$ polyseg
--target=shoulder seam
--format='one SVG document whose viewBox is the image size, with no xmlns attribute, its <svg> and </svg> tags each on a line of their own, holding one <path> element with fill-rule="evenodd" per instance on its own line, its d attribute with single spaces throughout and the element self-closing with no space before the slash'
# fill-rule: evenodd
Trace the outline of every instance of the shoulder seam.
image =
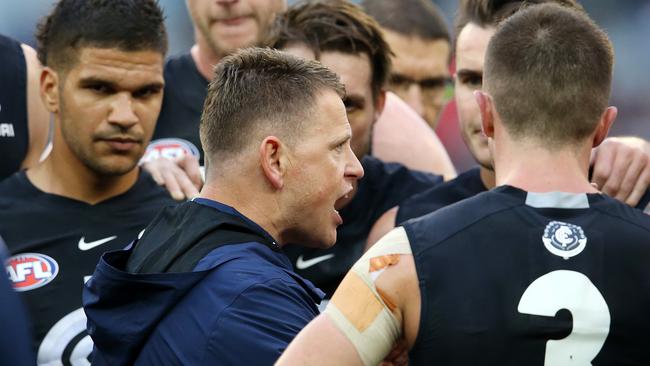
<svg viewBox="0 0 650 366">
<path fill-rule="evenodd" d="M 595 209 L 602 214 L 625 222 L 641 229 L 645 231 L 650 233 L 650 228 L 645 227 L 636 222 L 629 220 L 627 220 L 619 215 L 614 214 L 605 210 L 600 207 L 591 207 Z M 629 207 L 631 210 L 638 211 L 638 214 L 648 216 L 638 209 L 632 207 L 626 206 Z"/>
<path fill-rule="evenodd" d="M 419 257 L 428 251 L 457 235 L 461 232 L 487 218 L 506 210 L 525 205 L 522 203 L 518 203 L 514 205 L 507 206 L 483 216 L 470 223 L 467 224 L 460 227 L 452 233 L 432 244 L 424 250 L 418 253 L 413 253 L 414 257 Z M 404 226 L 410 241 L 411 234 L 411 229 L 409 224 L 409 227 Z M 441 211 L 437 210 L 436 213 Z"/>
</svg>

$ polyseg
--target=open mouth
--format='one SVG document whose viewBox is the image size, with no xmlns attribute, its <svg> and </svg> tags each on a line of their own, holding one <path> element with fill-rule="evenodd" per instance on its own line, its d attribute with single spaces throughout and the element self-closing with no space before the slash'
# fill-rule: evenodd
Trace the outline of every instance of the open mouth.
<svg viewBox="0 0 650 366">
<path fill-rule="evenodd" d="M 342 203 L 343 203 L 347 204 L 352 196 L 354 189 L 353 187 L 349 187 L 351 188 L 345 193 L 337 198 L 334 205 L 333 210 L 334 213 L 336 217 L 337 225 L 339 225 L 343 223 L 342 217 L 341 217 L 339 212 L 336 207 L 340 208 L 341 209 L 346 206 L 341 204 Z"/>
</svg>

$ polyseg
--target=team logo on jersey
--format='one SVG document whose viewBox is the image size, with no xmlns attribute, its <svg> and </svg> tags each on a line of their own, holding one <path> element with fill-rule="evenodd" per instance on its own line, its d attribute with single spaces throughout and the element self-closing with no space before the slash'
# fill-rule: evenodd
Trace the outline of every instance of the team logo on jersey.
<svg viewBox="0 0 650 366">
<path fill-rule="evenodd" d="M 46 255 L 34 253 L 22 253 L 9 258 L 6 263 L 6 271 L 13 286 L 16 291 L 27 291 L 42 287 L 52 281 L 57 275 L 59 271 L 59 265 L 54 259 Z"/>
<path fill-rule="evenodd" d="M 542 240 L 545 246 L 552 254 L 568 259 L 581 253 L 584 249 L 587 243 L 587 239 L 582 228 L 579 226 L 557 221 L 552 221 L 546 226 Z"/>
<path fill-rule="evenodd" d="M 198 148 L 190 142 L 182 139 L 174 138 L 165 138 L 151 141 L 141 161 L 147 162 L 162 157 L 170 159 L 174 159 L 179 158 L 187 154 L 191 154 L 198 158 L 201 156 Z"/>
</svg>

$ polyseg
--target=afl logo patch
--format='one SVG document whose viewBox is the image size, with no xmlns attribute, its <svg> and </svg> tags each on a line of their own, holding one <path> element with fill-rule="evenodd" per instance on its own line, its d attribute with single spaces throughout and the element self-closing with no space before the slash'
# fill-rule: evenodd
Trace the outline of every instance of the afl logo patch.
<svg viewBox="0 0 650 366">
<path fill-rule="evenodd" d="M 174 138 L 165 138 L 151 141 L 141 161 L 147 162 L 162 157 L 169 159 L 174 159 L 179 158 L 187 154 L 193 155 L 198 158 L 200 158 L 200 153 L 198 148 L 190 142 L 182 139 Z"/>
<path fill-rule="evenodd" d="M 558 221 L 552 221 L 546 226 L 542 240 L 547 250 L 548 250 L 553 254 L 564 258 L 565 259 L 578 255 L 583 251 L 586 245 L 587 239 L 581 227 L 574 225 Z"/>
<path fill-rule="evenodd" d="M 42 287 L 52 281 L 57 275 L 59 271 L 59 265 L 54 259 L 46 255 L 34 253 L 23 253 L 10 257 L 6 262 L 6 270 L 13 287 L 17 291 L 27 291 Z"/>
</svg>

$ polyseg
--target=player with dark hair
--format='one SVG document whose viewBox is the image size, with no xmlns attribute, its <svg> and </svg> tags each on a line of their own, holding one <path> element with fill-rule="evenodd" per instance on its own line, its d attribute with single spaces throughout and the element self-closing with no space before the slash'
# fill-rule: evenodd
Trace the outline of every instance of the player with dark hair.
<svg viewBox="0 0 650 366">
<path fill-rule="evenodd" d="M 346 1 L 313 1 L 298 4 L 290 8 L 276 23 L 274 47 L 311 59 L 316 59 L 339 75 L 346 87 L 345 105 L 352 130 L 352 148 L 364 167 L 365 175 L 357 184 L 353 193 L 336 203 L 344 222 L 338 229 L 338 237 L 336 246 L 325 250 L 295 246 L 287 247 L 287 254 L 294 264 L 298 273 L 313 282 L 331 296 L 345 274 L 363 252 L 370 228 L 380 215 L 406 198 L 440 183 L 441 177 L 408 169 L 400 164 L 386 163 L 369 155 L 372 128 L 384 106 L 385 92 L 384 85 L 390 71 L 390 49 L 383 39 L 377 22 L 357 6 Z"/>
<path fill-rule="evenodd" d="M 342 100 L 344 89 L 336 75 L 318 63 L 304 60 L 275 50 L 250 48 L 224 58 L 218 65 L 209 88 L 201 123 L 201 139 L 206 155 L 206 182 L 199 197 L 166 211 L 155 220 L 130 250 L 105 254 L 84 292 L 84 306 L 89 319 L 89 331 L 96 345 L 93 361 L 95 365 L 170 364 L 269 365 L 275 362 L 291 340 L 317 313 L 323 293 L 294 272 L 282 249 L 289 242 L 320 248 L 331 247 L 337 239 L 336 227 L 343 222 L 334 203 L 352 191 L 352 184 L 364 173 L 350 146 L 351 132 Z M 114 319 L 137 319 L 136 324 L 116 324 Z"/>
<path fill-rule="evenodd" d="M 448 26 L 440 9 L 429 0 L 364 0 L 361 5 L 367 13 L 376 19 L 381 26 L 384 36 L 394 53 L 392 67 L 387 88 L 397 94 L 425 119 L 432 129 L 436 129 L 445 100 L 445 92 L 451 81 L 448 69 L 451 47 L 451 41 Z"/>
<path fill-rule="evenodd" d="M 24 172 L 17 173 L 0 183 L 0 232 L 11 253 L 6 269 L 14 288 L 21 293 L 34 327 L 34 344 L 39 364 L 84 363 L 93 345 L 85 330 L 86 319 L 79 299 L 84 281 L 91 274 L 102 252 L 125 247 L 139 234 L 161 208 L 174 202 L 154 180 L 137 166 L 151 136 L 161 106 L 163 85 L 163 62 L 167 44 L 162 12 L 155 0 L 61 0 L 40 23 L 37 33 L 39 57 L 45 67 L 41 75 L 40 91 L 45 106 L 55 119 L 52 153 L 42 162 Z"/>
<path fill-rule="evenodd" d="M 495 187 L 495 175 L 491 156 L 486 139 L 480 125 L 480 113 L 472 93 L 482 87 L 483 64 L 488 42 L 496 30 L 497 25 L 522 7 L 523 1 L 466 0 L 461 3 L 456 21 L 456 56 L 455 97 L 462 138 L 479 166 L 462 173 L 458 177 L 439 186 L 413 196 L 382 216 L 374 226 L 369 237 L 369 245 L 373 244 L 382 236 L 398 224 L 412 218 L 418 217 Z M 650 163 L 648 143 L 638 138 L 623 137 L 625 138 L 607 138 L 594 152 L 592 162 L 591 179 L 602 191 L 630 205 L 643 210 L 647 209 L 650 202 L 650 193 L 647 189 L 650 182 Z M 556 3 L 581 11 L 582 7 L 573 0 L 532 0 L 528 3 Z"/>
<path fill-rule="evenodd" d="M 282 365 L 376 365 L 402 336 L 410 349 L 410 365 L 494 365 L 501 364 L 592 365 L 649 364 L 650 320 L 645 314 L 650 304 L 649 270 L 650 252 L 650 217 L 597 191 L 587 179 L 591 149 L 603 141 L 618 111 L 607 105 L 612 81 L 613 49 L 605 33 L 584 13 L 555 4 L 530 5 L 504 21 L 490 40 L 485 61 L 484 90 L 473 93 L 480 106 L 482 125 L 493 149 L 497 188 L 405 224 L 386 235 L 351 270 L 325 311 L 300 333 L 277 364 Z"/>
<path fill-rule="evenodd" d="M 286 11 L 286 0 L 188 0 L 187 5 L 194 26 L 195 44 L 188 53 L 170 58 L 165 65 L 166 86 L 162 109 L 152 143 L 145 157 L 145 166 L 159 183 L 166 186 L 177 199 L 190 198 L 197 194 L 202 183 L 197 162 L 203 164 L 202 148 L 199 143 L 199 121 L 213 67 L 224 57 L 241 48 L 268 45 L 267 37 L 276 16 Z M 380 159 L 384 158 L 383 154 L 392 161 L 403 162 L 414 168 L 435 172 L 450 177 L 455 177 L 455 171 L 445 150 L 435 134 L 427 129 L 421 121 L 404 110 L 403 102 L 389 98 L 391 111 L 398 114 L 399 120 L 384 121 L 385 129 L 371 142 L 380 144 L 374 155 Z M 397 131 L 406 136 L 399 139 L 399 149 L 390 149 L 394 144 L 390 139 Z"/>
<path fill-rule="evenodd" d="M 0 35 L 0 85 L 4 86 L 0 90 L 0 157 L 0 181 L 18 171 L 32 166 L 38 163 L 45 149 L 48 137 L 48 115 L 38 95 L 41 66 L 33 49 L 10 38 Z"/>
</svg>

